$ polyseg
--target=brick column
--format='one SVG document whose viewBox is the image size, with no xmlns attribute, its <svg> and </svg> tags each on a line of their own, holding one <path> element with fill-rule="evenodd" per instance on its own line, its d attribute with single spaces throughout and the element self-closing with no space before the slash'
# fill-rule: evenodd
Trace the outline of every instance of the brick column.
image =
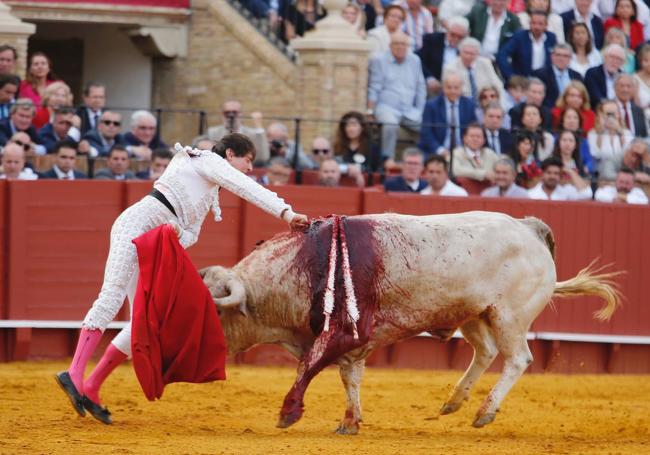
<svg viewBox="0 0 650 455">
<path fill-rule="evenodd" d="M 328 12 L 327 17 L 317 23 L 315 30 L 309 32 L 303 37 L 292 40 L 291 45 L 299 54 L 299 70 L 300 87 L 298 99 L 301 115 L 306 118 L 338 120 L 346 111 L 357 110 L 364 113 L 366 109 L 368 61 L 371 45 L 357 35 L 353 26 L 341 18 L 341 10 L 347 4 L 346 0 L 325 0 L 325 6 Z M 302 140 L 306 150 L 316 134 L 331 138 L 336 130 L 337 124 L 304 122 Z"/>
<path fill-rule="evenodd" d="M 19 76 L 24 77 L 26 68 L 27 50 L 27 41 L 30 36 L 35 33 L 36 27 L 34 24 L 26 23 L 12 15 L 9 7 L 0 0 L 0 43 L 4 44 L 8 44 L 16 48 L 18 55 L 18 60 L 16 66 L 16 71 Z"/>
</svg>

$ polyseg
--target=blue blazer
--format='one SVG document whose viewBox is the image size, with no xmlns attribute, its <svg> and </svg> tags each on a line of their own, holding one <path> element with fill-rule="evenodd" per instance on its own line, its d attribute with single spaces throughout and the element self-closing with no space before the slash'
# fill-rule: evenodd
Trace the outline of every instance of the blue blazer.
<svg viewBox="0 0 650 455">
<path fill-rule="evenodd" d="M 502 46 L 498 52 L 496 57 L 497 63 L 502 75 L 507 82 L 513 74 L 521 75 L 527 77 L 532 75 L 532 42 L 529 30 L 519 30 L 513 35 L 511 39 Z M 551 49 L 556 45 L 556 37 L 554 33 L 545 31 L 546 39 L 544 43 L 545 53 L 545 63 L 550 62 L 550 55 Z"/>
<path fill-rule="evenodd" d="M 41 144 L 45 147 L 48 154 L 53 153 L 57 142 L 67 138 L 68 139 L 75 140 L 67 136 L 63 139 L 59 139 L 56 135 L 53 129 L 53 125 L 50 123 L 48 123 L 39 130 L 38 131 L 38 140 L 37 142 Z"/>
<path fill-rule="evenodd" d="M 591 22 L 591 27 L 594 34 L 593 39 L 593 43 L 597 49 L 602 49 L 604 42 L 604 26 L 602 21 L 600 17 L 593 15 Z M 565 12 L 560 15 L 563 21 L 564 35 L 568 39 L 570 30 L 572 26 L 575 22 L 575 17 L 574 10 L 572 9 Z"/>
<path fill-rule="evenodd" d="M 498 139 L 501 155 L 505 155 L 510 156 L 511 153 L 514 147 L 514 139 L 511 131 L 504 128 L 499 129 Z M 490 148 L 497 152 L 491 146 L 489 142 L 492 137 L 488 138 L 487 128 L 484 130 L 488 141 L 485 146 Z"/>
<path fill-rule="evenodd" d="M 584 82 L 590 98 L 590 103 L 594 111 L 602 99 L 607 99 L 607 87 L 603 63 L 601 65 L 588 69 L 585 75 Z"/>
<path fill-rule="evenodd" d="M 542 68 L 534 71 L 532 75 L 543 81 L 546 87 L 546 92 L 543 105 L 551 108 L 555 107 L 556 102 L 561 95 L 557 82 L 554 71 L 550 62 L 550 61 Z M 567 69 L 570 80 L 576 80 L 582 82 L 581 74 L 569 68 Z"/>
<path fill-rule="evenodd" d="M 405 179 L 401 176 L 395 176 L 397 177 L 388 178 L 384 183 L 384 187 L 386 191 L 405 192 L 412 192 L 410 193 L 419 192 L 427 186 L 427 182 L 421 179 L 420 178 L 416 192 L 406 183 Z"/>
<path fill-rule="evenodd" d="M 11 127 L 10 118 L 6 118 L 1 120 L 0 121 L 0 146 L 4 146 L 11 138 L 13 136 L 13 132 Z M 24 132 L 29 135 L 32 141 L 38 144 L 41 143 L 39 139 L 36 131 L 34 127 L 30 125 L 30 127 L 26 130 Z"/>
<path fill-rule="evenodd" d="M 449 131 L 446 113 L 446 109 L 444 95 L 441 95 L 428 101 L 425 105 L 418 147 L 427 155 L 431 155 L 437 153 L 437 149 L 443 145 Z M 465 127 L 469 124 L 477 121 L 476 112 L 476 106 L 472 99 L 468 97 L 461 96 L 458 101 L 459 105 L 459 117 L 458 121 L 461 128 L 461 138 L 464 133 Z"/>
</svg>

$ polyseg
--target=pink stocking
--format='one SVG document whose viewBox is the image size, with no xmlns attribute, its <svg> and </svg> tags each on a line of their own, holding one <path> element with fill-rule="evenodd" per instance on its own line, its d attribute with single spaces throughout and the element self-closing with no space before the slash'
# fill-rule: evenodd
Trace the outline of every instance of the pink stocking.
<svg viewBox="0 0 650 455">
<path fill-rule="evenodd" d="M 104 354 L 95 368 L 84 384 L 84 394 L 92 401 L 100 405 L 99 390 L 105 380 L 115 368 L 127 358 L 127 355 L 118 350 L 111 342 L 107 348 Z"/>
<path fill-rule="evenodd" d="M 77 389 L 79 393 L 83 395 L 83 379 L 87 363 L 97 347 L 102 336 L 101 330 L 97 329 L 90 330 L 86 329 L 82 329 L 79 338 L 73 359 L 68 370 L 73 383 Z"/>
</svg>

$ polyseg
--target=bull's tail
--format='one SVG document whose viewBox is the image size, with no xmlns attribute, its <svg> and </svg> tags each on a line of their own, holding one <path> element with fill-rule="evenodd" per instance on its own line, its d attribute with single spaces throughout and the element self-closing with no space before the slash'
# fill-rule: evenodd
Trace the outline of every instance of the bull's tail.
<svg viewBox="0 0 650 455">
<path fill-rule="evenodd" d="M 576 276 L 568 280 L 556 283 L 553 296 L 563 297 L 587 295 L 599 297 L 605 301 L 605 305 L 601 309 L 594 312 L 594 318 L 604 321 L 609 320 L 616 309 L 619 305 L 622 297 L 618 285 L 618 284 L 612 279 L 626 272 L 619 271 L 615 272 L 601 273 L 606 266 L 598 268 L 594 267 L 595 259 L 590 265 L 579 271 Z"/>
</svg>

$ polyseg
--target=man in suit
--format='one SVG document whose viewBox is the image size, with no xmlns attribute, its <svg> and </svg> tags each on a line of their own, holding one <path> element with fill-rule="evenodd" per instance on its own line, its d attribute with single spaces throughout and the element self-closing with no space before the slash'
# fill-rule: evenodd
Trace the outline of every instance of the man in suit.
<svg viewBox="0 0 650 455">
<path fill-rule="evenodd" d="M 448 20 L 448 31 L 445 33 L 435 33 L 424 35 L 422 48 L 417 52 L 422 62 L 422 67 L 427 86 L 428 93 L 437 95 L 440 91 L 441 87 L 442 73 L 444 66 L 454 61 L 458 55 L 458 46 L 461 41 L 469 35 L 469 21 L 463 17 L 454 17 Z"/>
<path fill-rule="evenodd" d="M 130 155 L 142 160 L 150 160 L 153 148 L 166 148 L 167 146 L 160 138 L 158 134 L 157 123 L 156 117 L 148 111 L 144 110 L 138 110 L 133 113 L 131 117 L 131 131 L 124 134 L 124 142 Z"/>
<path fill-rule="evenodd" d="M 424 111 L 420 139 L 418 146 L 426 155 L 439 154 L 448 155 L 452 149 L 461 144 L 461 138 L 465 128 L 469 124 L 476 121 L 476 105 L 471 98 L 462 96 L 462 81 L 460 75 L 450 71 L 445 74 L 443 81 L 443 94 L 427 102 Z"/>
<path fill-rule="evenodd" d="M 513 149 L 513 139 L 512 134 L 509 130 L 502 128 L 504 116 L 503 108 L 497 103 L 490 103 L 484 112 L 483 121 L 483 125 L 487 141 L 486 146 L 492 150 L 498 155 L 510 155 Z"/>
<path fill-rule="evenodd" d="M 234 100 L 223 102 L 222 109 L 222 117 L 223 121 L 222 125 L 211 127 L 208 130 L 208 138 L 213 141 L 218 141 L 227 134 L 235 132 L 243 134 L 251 139 L 255 146 L 257 154 L 256 157 L 256 164 L 263 165 L 269 160 L 270 154 L 262 118 L 261 112 L 254 112 L 250 113 L 253 124 L 252 128 L 242 124 L 241 119 L 242 111 L 241 102 Z"/>
<path fill-rule="evenodd" d="M 90 81 L 84 86 L 83 95 L 84 104 L 78 108 L 76 114 L 81 118 L 81 125 L 80 130 L 82 135 L 91 130 L 96 130 L 105 106 L 106 100 L 106 93 L 105 84 L 98 82 Z"/>
<path fill-rule="evenodd" d="M 636 88 L 634 78 L 630 74 L 621 73 L 616 76 L 615 81 L 615 101 L 619 107 L 621 120 L 625 128 L 630 130 L 636 137 L 642 138 L 646 138 L 648 134 L 645 116 L 642 108 L 635 104 L 633 99 Z"/>
<path fill-rule="evenodd" d="M 25 166 L 26 160 L 25 151 L 21 145 L 11 142 L 2 147 L 2 154 L 0 157 L 0 166 L 2 169 L 2 173 L 0 173 L 0 179 L 33 180 L 38 179 L 38 175 L 32 171 L 32 169 Z"/>
<path fill-rule="evenodd" d="M 581 75 L 577 72 L 569 68 L 573 52 L 571 46 L 565 43 L 559 43 L 552 50 L 549 64 L 540 69 L 533 72 L 533 76 L 538 78 L 545 83 L 546 90 L 543 105 L 549 108 L 554 108 L 559 97 L 563 94 L 566 87 L 572 80 L 582 81 Z"/>
<path fill-rule="evenodd" d="M 556 38 L 554 33 L 547 31 L 547 17 L 546 13 L 538 11 L 532 11 L 530 14 L 530 30 L 520 30 L 515 33 L 510 40 L 501 47 L 497 55 L 497 62 L 502 75 L 507 82 L 511 76 L 515 74 L 525 76 L 530 76 L 534 70 L 541 68 L 550 60 L 550 50 L 556 45 Z"/>
<path fill-rule="evenodd" d="M 521 119 L 524 107 L 528 104 L 533 104 L 539 107 L 542 113 L 543 127 L 550 130 L 552 127 L 552 119 L 551 110 L 542 104 L 545 98 L 545 83 L 538 78 L 531 76 L 526 93 L 526 99 L 509 110 L 509 114 L 511 122 L 511 127 L 514 129 L 522 126 Z"/>
<path fill-rule="evenodd" d="M 111 148 L 117 144 L 124 144 L 124 140 L 121 134 L 122 119 L 120 114 L 113 111 L 107 110 L 102 113 L 97 129 L 92 129 L 83 134 L 82 141 L 88 141 L 91 149 L 90 156 L 95 157 L 107 157 Z"/>
<path fill-rule="evenodd" d="M 133 172 L 129 170 L 130 161 L 129 157 L 129 153 L 123 145 L 115 145 L 109 153 L 107 164 L 107 168 L 101 169 L 95 172 L 94 178 L 98 180 L 134 180 L 136 177 Z"/>
<path fill-rule="evenodd" d="M 382 156 L 386 158 L 385 165 L 390 168 L 394 163 L 395 151 L 398 132 L 400 126 L 417 131 L 422 118 L 422 113 L 426 99 L 426 87 L 419 58 L 409 50 L 409 37 L 402 32 L 396 32 L 391 37 L 391 51 L 375 54 L 369 62 L 369 71 L 367 113 L 382 124 Z"/>
<path fill-rule="evenodd" d="M 592 0 L 575 0 L 575 7 L 560 14 L 562 19 L 565 37 L 568 37 L 572 25 L 577 22 L 586 24 L 590 32 L 592 40 L 596 48 L 601 49 L 604 43 L 604 26 L 602 20 L 592 10 Z"/>
<path fill-rule="evenodd" d="M 521 29 L 520 21 L 517 16 L 506 9 L 508 2 L 507 0 L 492 0 L 489 6 L 481 1 L 477 3 L 466 17 L 469 21 L 470 27 L 470 35 L 482 43 L 482 47 L 483 55 L 493 58 L 497 53 L 499 48 L 512 37 L 515 32 Z"/>
<path fill-rule="evenodd" d="M 401 175 L 389 178 L 384 182 L 384 187 L 386 191 L 404 192 L 419 193 L 427 186 L 427 182 L 421 178 L 422 172 L 424 168 L 424 161 L 422 152 L 416 148 L 407 148 L 403 154 L 403 162 Z"/>
<path fill-rule="evenodd" d="M 616 44 L 610 44 L 603 49 L 603 64 L 589 69 L 585 75 L 584 82 L 590 97 L 590 104 L 594 110 L 603 99 L 614 99 L 615 95 L 614 84 L 614 80 L 617 74 L 621 72 L 626 59 L 625 50 L 620 46 Z"/>
<path fill-rule="evenodd" d="M 74 169 L 76 163 L 77 151 L 77 143 L 71 140 L 66 139 L 57 143 L 54 149 L 55 159 L 55 164 L 51 169 L 41 174 L 40 177 L 44 179 L 74 180 L 79 179 L 87 179 L 87 175 L 80 171 Z"/>
<path fill-rule="evenodd" d="M 499 92 L 499 98 L 502 99 L 504 95 L 503 90 L 503 85 L 500 79 L 497 75 L 491 62 L 488 58 L 480 56 L 481 44 L 476 38 L 468 37 L 463 40 L 459 45 L 459 57 L 451 63 L 445 66 L 443 72 L 451 71 L 460 75 L 462 80 L 462 95 L 471 98 L 474 102 L 478 102 L 478 96 L 481 89 L 488 86 L 496 87 Z"/>
<path fill-rule="evenodd" d="M 485 146 L 485 138 L 483 129 L 479 124 L 473 123 L 466 128 L 463 138 L 463 144 L 455 150 L 451 161 L 453 174 L 457 177 L 464 177 L 479 181 L 487 181 L 494 183 L 495 176 L 493 168 L 498 159 L 498 155 L 490 149 Z"/>
<path fill-rule="evenodd" d="M 32 121 L 36 111 L 34 104 L 29 98 L 20 98 L 14 103 L 10 109 L 10 117 L 0 121 L 0 146 L 4 146 L 15 133 L 20 132 L 25 132 L 30 138 L 34 144 L 34 150 L 35 154 L 40 155 L 46 154 L 46 149 L 40 143 L 37 132 L 32 125 Z"/>
<path fill-rule="evenodd" d="M 75 113 L 73 108 L 69 107 L 61 107 L 56 109 L 52 121 L 41 128 L 38 132 L 38 142 L 44 146 L 48 154 L 54 152 L 57 143 L 66 139 L 74 140 L 74 138 L 69 135 L 73 127 L 73 121 Z"/>
</svg>

